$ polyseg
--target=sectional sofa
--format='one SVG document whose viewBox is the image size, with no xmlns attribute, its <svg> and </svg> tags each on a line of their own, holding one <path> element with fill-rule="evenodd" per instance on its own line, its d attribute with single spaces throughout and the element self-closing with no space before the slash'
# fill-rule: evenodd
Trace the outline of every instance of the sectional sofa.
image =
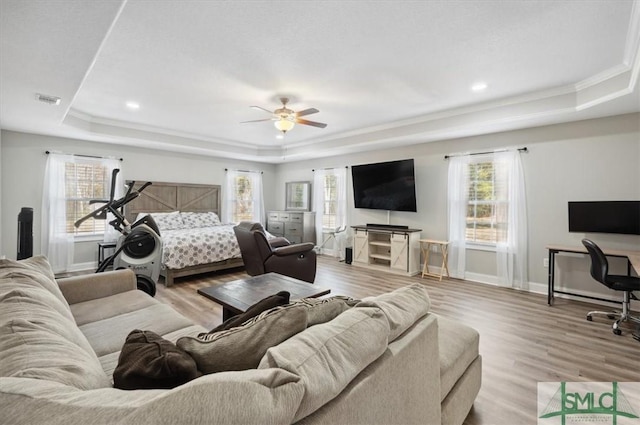
<svg viewBox="0 0 640 425">
<path fill-rule="evenodd" d="M 22 261 L 0 260 L 0 406 L 4 424 L 40 424 L 241 424 L 462 424 L 473 404 L 481 384 L 481 358 L 478 352 L 479 334 L 473 329 L 429 312 L 430 302 L 426 291 L 418 284 L 364 300 L 323 323 L 316 323 L 266 351 L 255 368 L 209 373 L 171 389 L 147 389 L 125 390 L 114 388 L 112 376 L 126 337 L 134 329 L 149 329 L 170 341 L 193 340 L 208 330 L 194 324 L 167 305 L 137 290 L 135 275 L 127 270 L 79 276 L 56 281 L 45 257 L 36 257 Z M 239 358 L 243 347 L 237 347 Z"/>
</svg>

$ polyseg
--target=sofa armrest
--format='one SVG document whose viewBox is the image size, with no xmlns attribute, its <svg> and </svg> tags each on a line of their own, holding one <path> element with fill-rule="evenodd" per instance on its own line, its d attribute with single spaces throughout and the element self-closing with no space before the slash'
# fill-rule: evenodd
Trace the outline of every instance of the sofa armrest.
<svg viewBox="0 0 640 425">
<path fill-rule="evenodd" d="M 69 304 L 74 304 L 95 299 L 103 298 L 111 295 L 137 289 L 137 280 L 134 272 L 128 269 L 100 273 L 81 275 L 56 280 L 62 293 Z"/>
<path fill-rule="evenodd" d="M 29 425 L 45 423 L 49 425 L 87 424 L 102 425 L 151 425 L 188 423 L 192 425 L 229 424 L 257 425 L 270 424 L 290 424 L 304 392 L 298 377 L 281 369 L 269 369 L 217 373 L 203 376 L 170 390 L 121 390 L 113 388 L 106 388 L 82 391 L 69 386 L 40 379 L 0 377 L 0 405 L 5 423 L 16 425 Z"/>
</svg>

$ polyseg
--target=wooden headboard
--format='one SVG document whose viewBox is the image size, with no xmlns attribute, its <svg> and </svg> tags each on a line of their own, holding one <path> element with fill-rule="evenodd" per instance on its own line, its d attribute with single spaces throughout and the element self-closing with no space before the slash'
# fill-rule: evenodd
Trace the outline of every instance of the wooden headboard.
<svg viewBox="0 0 640 425">
<path fill-rule="evenodd" d="M 150 213 L 179 211 L 184 212 L 214 212 L 220 216 L 221 211 L 221 185 L 190 184 L 161 182 L 152 182 L 137 198 L 125 205 L 125 215 L 128 221 L 132 223 L 140 212 Z M 137 181 L 133 190 L 136 190 L 143 185 L 146 181 Z M 127 185 L 131 182 L 127 180 Z"/>
</svg>

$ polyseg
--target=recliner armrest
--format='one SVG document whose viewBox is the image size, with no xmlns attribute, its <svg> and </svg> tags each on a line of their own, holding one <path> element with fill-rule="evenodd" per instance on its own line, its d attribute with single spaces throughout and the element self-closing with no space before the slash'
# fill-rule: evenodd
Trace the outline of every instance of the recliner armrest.
<svg viewBox="0 0 640 425">
<path fill-rule="evenodd" d="M 280 257 L 283 256 L 287 256 L 292 255 L 309 252 L 316 246 L 312 243 L 300 243 L 302 244 L 297 244 L 285 246 L 277 248 L 272 251 L 273 254 Z"/>
<path fill-rule="evenodd" d="M 268 239 L 268 242 L 271 247 L 275 249 L 281 247 L 291 245 L 290 241 L 283 237 L 273 237 L 275 238 Z"/>
</svg>

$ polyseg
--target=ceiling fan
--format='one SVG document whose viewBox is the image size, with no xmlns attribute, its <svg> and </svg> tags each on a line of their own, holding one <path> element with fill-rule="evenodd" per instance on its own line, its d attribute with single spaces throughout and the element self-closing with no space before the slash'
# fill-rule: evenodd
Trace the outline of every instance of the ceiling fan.
<svg viewBox="0 0 640 425">
<path fill-rule="evenodd" d="M 280 131 L 285 134 L 293 128 L 296 123 L 306 125 L 322 128 L 326 128 L 327 124 L 308 120 L 300 118 L 301 117 L 320 112 L 315 108 L 310 108 L 297 112 L 287 108 L 288 98 L 282 97 L 280 100 L 283 107 L 270 111 L 259 106 L 252 106 L 250 107 L 264 111 L 272 115 L 272 117 L 263 119 L 240 122 L 243 123 L 247 123 L 267 121 L 274 121 L 274 126 Z"/>
</svg>

